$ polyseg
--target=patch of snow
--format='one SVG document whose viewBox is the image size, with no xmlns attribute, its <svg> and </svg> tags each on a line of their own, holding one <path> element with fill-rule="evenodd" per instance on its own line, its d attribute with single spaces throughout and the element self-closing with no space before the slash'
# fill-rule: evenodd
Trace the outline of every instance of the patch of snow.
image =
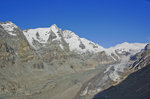
<svg viewBox="0 0 150 99">
<path fill-rule="evenodd" d="M 52 31 L 56 36 L 57 37 L 53 40 L 59 40 L 60 42 L 61 39 L 59 35 L 58 34 L 59 29 L 58 28 L 55 24 L 53 25 L 49 28 L 40 28 L 32 29 L 24 30 L 23 32 L 28 41 L 30 45 L 34 47 L 33 42 L 34 40 L 38 41 L 38 42 L 43 44 L 47 43 L 48 40 L 51 33 Z"/>
<path fill-rule="evenodd" d="M 71 31 L 67 30 L 64 30 L 63 33 L 64 40 L 69 44 L 69 47 L 71 51 L 74 51 L 80 54 L 87 52 L 91 52 L 94 53 L 102 51 L 106 50 L 105 49 L 97 44 L 94 43 L 84 38 L 81 38 Z M 81 49 L 80 44 L 84 44 L 82 45 L 86 48 L 82 48 Z M 96 46 L 95 48 L 93 47 Z"/>
<path fill-rule="evenodd" d="M 8 34 L 13 35 L 11 36 L 15 36 L 17 35 L 13 33 L 14 29 L 17 28 L 18 28 L 14 23 L 10 22 L 6 22 L 4 23 L 0 23 L 0 24 L 4 29 L 4 30 L 8 32 Z"/>
<path fill-rule="evenodd" d="M 115 61 L 117 61 L 117 59 L 115 59 L 115 57 L 111 55 L 108 56 L 113 57 L 111 58 Z M 112 54 L 116 54 L 114 55 L 118 57 L 119 60 L 121 58 L 115 53 Z"/>
<path fill-rule="evenodd" d="M 71 51 L 77 51 L 81 52 L 82 50 L 79 46 L 81 42 L 80 38 L 71 31 L 67 30 L 64 30 L 63 33 L 63 37 L 65 41 L 69 44 L 69 47 Z"/>
<path fill-rule="evenodd" d="M 28 41 L 31 46 L 33 46 L 33 40 L 35 40 L 39 42 L 40 43 L 47 43 L 47 41 L 49 37 L 50 33 L 49 34 L 50 28 L 37 28 L 35 29 L 31 29 L 23 31 L 24 34 Z"/>
<path fill-rule="evenodd" d="M 90 41 L 84 38 L 81 38 L 82 43 L 85 45 L 87 51 L 88 50 L 90 52 L 95 52 L 93 53 L 104 51 L 105 49 L 101 46 Z M 95 48 L 94 49 L 94 47 L 95 47 Z"/>
<path fill-rule="evenodd" d="M 55 41 L 53 40 L 61 41 L 61 38 L 58 33 L 60 29 L 55 25 L 57 24 L 53 24 L 50 28 L 50 29 L 56 36 L 56 38 L 52 40 Z"/>
<path fill-rule="evenodd" d="M 119 77 L 120 77 L 118 73 L 119 72 L 112 72 L 114 73 L 110 73 L 109 77 L 114 81 L 116 81 L 114 82 L 118 81 Z"/>
<path fill-rule="evenodd" d="M 16 36 L 18 36 L 10 31 L 8 31 L 9 35 Z"/>
<path fill-rule="evenodd" d="M 88 92 L 88 87 L 86 87 L 80 95 L 81 96 L 85 96 Z"/>
<path fill-rule="evenodd" d="M 97 92 L 101 92 L 102 90 L 102 88 L 97 88 L 96 90 Z"/>
<path fill-rule="evenodd" d="M 124 51 L 129 52 L 133 51 L 134 53 L 133 54 L 137 53 L 138 52 L 142 50 L 140 49 L 142 49 L 147 45 L 144 43 L 130 43 L 124 42 L 124 43 L 116 45 L 115 47 L 111 47 L 106 50 L 107 53 L 109 54 L 114 53 L 117 49 L 118 51 L 118 53 L 122 53 Z"/>
<path fill-rule="evenodd" d="M 61 45 L 63 44 L 59 44 L 60 48 L 63 49 L 65 48 Z"/>
<path fill-rule="evenodd" d="M 56 25 L 57 24 L 53 24 L 50 28 L 54 33 L 56 33 L 60 30 L 59 29 Z"/>
<path fill-rule="evenodd" d="M 113 65 L 110 65 L 104 72 L 104 73 L 108 72 Z"/>
<path fill-rule="evenodd" d="M 117 55 L 119 54 L 123 54 L 124 52 L 128 52 L 133 55 L 139 52 L 143 49 L 145 49 L 143 48 L 147 45 L 144 43 L 130 43 L 124 42 L 124 43 L 116 45 L 117 46 L 111 47 L 105 50 L 107 55 L 112 56 L 113 60 L 114 59 L 116 58 L 111 55 L 113 54 L 119 59 L 121 58 Z"/>
</svg>

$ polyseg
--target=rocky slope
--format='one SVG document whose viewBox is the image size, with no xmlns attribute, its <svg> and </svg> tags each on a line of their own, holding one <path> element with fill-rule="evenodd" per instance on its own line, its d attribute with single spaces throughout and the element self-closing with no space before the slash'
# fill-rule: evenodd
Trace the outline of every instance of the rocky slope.
<svg viewBox="0 0 150 99">
<path fill-rule="evenodd" d="M 132 57 L 131 58 L 132 61 L 134 61 L 131 68 L 137 71 L 129 75 L 126 79 L 116 86 L 113 86 L 108 89 L 105 90 L 95 96 L 94 99 L 149 99 L 150 97 L 149 92 L 150 94 L 150 71 L 150 44 L 149 44 L 145 47 L 145 51 L 139 53 Z"/>
<path fill-rule="evenodd" d="M 119 75 L 116 79 L 116 72 L 120 71 L 120 67 L 124 69 L 125 66 L 119 65 L 114 66 L 109 64 L 126 63 L 121 61 L 127 61 L 130 56 L 144 48 L 145 44 L 135 43 L 132 44 L 128 43 L 124 43 L 108 49 L 103 48 L 103 47 L 88 40 L 84 38 L 81 38 L 71 31 L 67 30 L 62 30 L 58 28 L 55 24 L 48 28 L 42 28 L 30 29 L 22 31 L 20 28 L 11 22 L 4 22 L 0 24 L 0 96 L 7 98 L 18 99 L 16 98 L 23 97 L 29 99 L 29 98 L 34 99 L 34 98 L 39 99 L 45 98 L 46 99 L 49 97 L 56 99 L 60 99 L 56 95 L 57 91 L 59 92 L 58 96 L 62 95 L 61 99 L 65 99 L 71 95 L 67 94 L 68 90 L 73 90 L 69 92 L 74 92 L 75 89 L 75 96 L 81 88 L 83 84 L 93 77 L 99 73 L 100 74 L 106 70 L 105 72 L 109 72 L 111 77 L 110 78 L 114 81 L 118 80 Z M 35 95 L 40 94 L 41 95 L 45 93 L 50 96 L 44 97 L 47 95 L 40 97 Z M 108 68 L 114 68 L 112 74 L 112 69 Z M 48 94 L 52 92 L 53 90 L 53 94 Z M 58 91 L 61 88 L 62 90 L 59 91 Z M 105 81 L 102 83 L 106 83 Z"/>
<path fill-rule="evenodd" d="M 133 72 L 135 70 L 131 71 L 130 69 L 132 67 L 131 64 L 133 64 L 133 61 L 130 61 L 130 57 L 131 59 L 135 59 L 134 53 L 135 55 L 135 53 L 140 51 L 140 46 L 144 47 L 142 44 L 135 43 L 137 44 L 130 44 L 125 42 L 125 43 L 114 46 L 116 47 L 112 47 L 106 50 L 109 51 L 106 53 L 110 53 L 111 52 L 116 58 L 114 59 L 118 59 L 117 63 L 106 65 L 105 64 L 105 69 L 97 75 L 92 79 L 86 83 L 85 84 L 80 91 L 77 98 L 81 99 L 83 98 L 87 99 L 91 99 L 95 94 L 104 90 L 112 86 L 114 86 L 116 85 L 126 78 L 126 76 Z M 142 52 L 143 51 L 139 52 L 142 53 Z M 130 71 L 128 71 L 129 69 Z"/>
</svg>

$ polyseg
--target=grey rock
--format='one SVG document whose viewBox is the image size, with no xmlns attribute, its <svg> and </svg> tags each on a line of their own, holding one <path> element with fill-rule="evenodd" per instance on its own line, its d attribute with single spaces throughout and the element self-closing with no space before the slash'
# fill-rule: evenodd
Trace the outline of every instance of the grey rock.
<svg viewBox="0 0 150 99">
<path fill-rule="evenodd" d="M 85 45 L 82 43 L 81 42 L 79 46 L 81 49 L 85 49 Z"/>
<path fill-rule="evenodd" d="M 145 48 L 145 50 L 150 50 L 150 44 L 147 44 Z"/>
</svg>

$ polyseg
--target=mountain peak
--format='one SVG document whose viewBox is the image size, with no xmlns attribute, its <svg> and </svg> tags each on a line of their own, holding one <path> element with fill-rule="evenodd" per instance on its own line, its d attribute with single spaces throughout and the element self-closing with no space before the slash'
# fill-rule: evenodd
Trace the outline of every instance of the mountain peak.
<svg viewBox="0 0 150 99">
<path fill-rule="evenodd" d="M 5 21 L 7 22 L 0 22 L 0 26 L 1 24 L 3 27 L 7 27 L 5 26 L 9 27 L 8 26 L 14 28 L 18 28 L 18 26 L 16 26 L 13 22 L 9 21 Z"/>
<path fill-rule="evenodd" d="M 1 22 L 0 24 L 9 35 L 16 36 L 18 34 L 12 33 L 15 31 L 13 30 L 19 27 L 17 26 L 13 23 L 10 21 L 6 21 L 8 22 Z"/>
<path fill-rule="evenodd" d="M 59 30 L 59 29 L 56 24 L 54 24 L 50 26 L 50 28 L 53 32 L 57 33 Z"/>
<path fill-rule="evenodd" d="M 56 24 L 53 24 L 49 27 L 54 27 L 58 28 Z"/>
<path fill-rule="evenodd" d="M 139 52 L 147 45 L 144 43 L 133 43 L 123 42 L 125 43 L 117 44 L 116 46 L 108 48 L 107 50 L 106 48 L 106 53 L 109 55 L 116 53 L 114 54 L 119 58 L 118 54 L 123 54 L 127 52 L 131 54 L 134 54 Z"/>
</svg>

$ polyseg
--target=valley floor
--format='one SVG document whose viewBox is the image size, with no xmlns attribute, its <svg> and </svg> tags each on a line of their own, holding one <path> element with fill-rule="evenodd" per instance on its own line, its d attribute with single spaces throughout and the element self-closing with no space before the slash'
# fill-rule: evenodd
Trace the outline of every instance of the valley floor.
<svg viewBox="0 0 150 99">
<path fill-rule="evenodd" d="M 104 68 L 102 68 L 103 67 L 105 66 L 102 66 L 101 68 L 93 69 L 88 70 L 84 72 L 80 72 L 64 75 L 48 80 L 47 81 L 43 86 L 43 90 L 42 88 L 38 94 L 38 92 L 32 95 L 20 96 L 19 95 L 3 97 L 0 97 L 0 99 L 73 99 L 75 98 L 78 93 L 79 95 L 79 93 L 82 88 L 84 84 L 94 77 L 100 72 L 104 71 Z"/>
</svg>

